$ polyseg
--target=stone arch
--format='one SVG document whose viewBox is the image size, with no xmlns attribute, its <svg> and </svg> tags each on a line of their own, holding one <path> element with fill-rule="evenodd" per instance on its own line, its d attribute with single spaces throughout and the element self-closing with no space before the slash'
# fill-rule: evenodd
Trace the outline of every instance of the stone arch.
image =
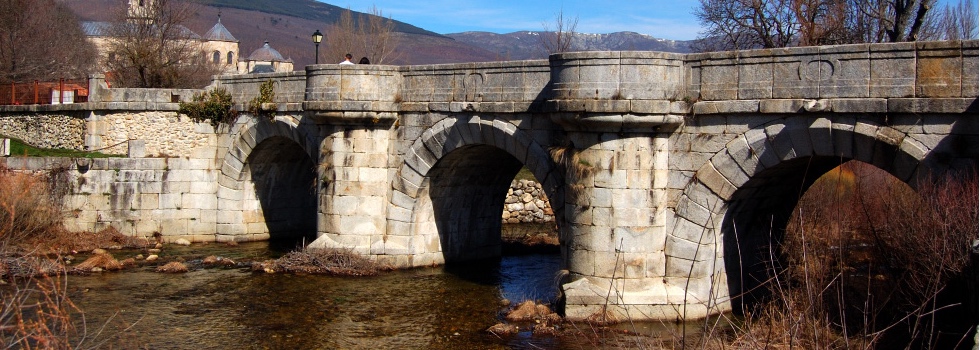
<svg viewBox="0 0 980 350">
<path fill-rule="evenodd" d="M 527 167 L 541 183 L 553 206 L 564 204 L 561 172 L 550 157 L 548 151 L 525 131 L 506 121 L 490 117 L 472 116 L 444 119 L 427 129 L 408 149 L 395 175 L 389 199 L 386 254 L 395 254 L 400 250 L 411 255 L 410 265 L 419 266 L 500 255 L 500 215 L 506 193 L 512 179 L 522 165 Z M 563 208 L 555 207 L 556 222 L 563 220 Z"/>
<path fill-rule="evenodd" d="M 755 288 L 764 277 L 761 273 L 763 259 L 774 239 L 778 239 L 800 197 L 817 178 L 845 161 L 856 160 L 876 166 L 914 187 L 916 182 L 929 176 L 964 167 L 976 168 L 976 123 L 958 121 L 955 115 L 939 116 L 918 116 L 910 122 L 885 124 L 878 119 L 844 116 L 831 119 L 820 117 L 813 118 L 787 117 L 753 128 L 737 136 L 718 151 L 696 172 L 678 199 L 673 226 L 668 235 L 666 249 L 668 273 L 686 271 L 698 275 L 727 276 L 720 279 L 719 299 L 731 299 L 736 310 L 745 302 L 752 302 L 762 290 Z M 967 136 L 955 135 L 956 131 L 948 130 L 932 133 L 928 130 L 931 123 L 954 126 Z M 972 138 L 970 150 L 963 151 L 959 137 Z M 972 158 L 964 163 L 950 160 Z"/>
<path fill-rule="evenodd" d="M 217 241 L 251 241 L 294 236 L 312 224 L 312 230 L 307 235 L 315 235 L 316 211 L 316 186 L 305 183 L 316 180 L 317 143 L 313 137 L 295 125 L 285 120 L 269 120 L 262 118 L 250 118 L 233 127 L 230 144 L 218 174 L 218 200 Z M 276 201 L 282 195 L 295 195 L 300 191 L 307 191 L 306 186 L 310 192 L 309 196 L 301 196 L 302 215 L 310 217 L 299 218 L 291 217 L 289 212 L 298 210 L 281 206 L 298 201 Z"/>
</svg>

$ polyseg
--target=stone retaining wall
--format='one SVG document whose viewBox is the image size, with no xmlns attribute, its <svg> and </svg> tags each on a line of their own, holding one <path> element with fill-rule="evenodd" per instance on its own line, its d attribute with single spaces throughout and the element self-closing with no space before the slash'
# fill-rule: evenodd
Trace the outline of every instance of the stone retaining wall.
<svg viewBox="0 0 980 350">
<path fill-rule="evenodd" d="M 38 172 L 59 171 L 61 178 L 66 179 L 67 193 L 63 200 L 64 223 L 66 228 L 73 231 L 96 231 L 112 226 L 129 236 L 147 237 L 158 231 L 166 242 L 182 238 L 194 241 L 214 241 L 217 218 L 217 188 L 214 161 L 210 159 L 158 158 L 112 158 L 90 159 L 12 157 L 0 159 L 0 165 L 23 171 Z"/>
<path fill-rule="evenodd" d="M 513 180 L 507 194 L 502 215 L 502 223 L 506 224 L 529 223 L 538 223 L 553 222 L 555 218 L 549 201 L 540 184 L 536 182 L 528 180 Z"/>
<path fill-rule="evenodd" d="M 26 113 L 22 115 L 0 115 L 0 134 L 7 137 L 16 138 L 36 147 L 47 148 L 82 149 L 84 145 L 86 130 L 86 118 L 64 114 L 52 114 L 41 116 Z"/>
<path fill-rule="evenodd" d="M 89 121 L 95 125 L 93 134 L 89 144 L 90 149 L 106 148 L 101 152 L 111 154 L 127 154 L 126 140 L 145 140 L 146 155 L 152 157 L 176 157 L 213 158 L 215 154 L 217 134 L 213 126 L 207 123 L 195 122 L 188 117 L 171 111 L 118 111 L 120 112 L 92 116 Z"/>
</svg>

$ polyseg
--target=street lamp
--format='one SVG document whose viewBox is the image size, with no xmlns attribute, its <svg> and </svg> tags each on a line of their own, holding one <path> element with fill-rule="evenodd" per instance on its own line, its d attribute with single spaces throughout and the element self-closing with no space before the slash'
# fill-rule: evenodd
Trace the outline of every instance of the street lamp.
<svg viewBox="0 0 980 350">
<path fill-rule="evenodd" d="M 312 35 L 312 39 L 315 45 L 316 49 L 315 60 L 315 64 L 318 64 L 319 48 L 319 44 L 322 40 L 323 36 L 321 32 L 317 29 Z"/>
</svg>

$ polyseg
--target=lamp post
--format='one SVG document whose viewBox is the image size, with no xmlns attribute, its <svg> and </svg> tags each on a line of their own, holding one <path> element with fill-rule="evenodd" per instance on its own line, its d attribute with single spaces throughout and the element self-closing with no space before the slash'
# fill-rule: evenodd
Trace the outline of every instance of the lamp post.
<svg viewBox="0 0 980 350">
<path fill-rule="evenodd" d="M 316 30 L 312 35 L 312 39 L 314 43 L 316 48 L 315 59 L 315 64 L 318 64 L 319 48 L 319 44 L 321 41 L 323 37 L 322 33 L 318 30 Z"/>
</svg>

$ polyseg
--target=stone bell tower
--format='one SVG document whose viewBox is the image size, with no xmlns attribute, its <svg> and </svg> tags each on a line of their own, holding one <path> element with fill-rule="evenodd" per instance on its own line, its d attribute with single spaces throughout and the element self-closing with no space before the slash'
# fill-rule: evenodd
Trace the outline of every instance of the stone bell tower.
<svg viewBox="0 0 980 350">
<path fill-rule="evenodd" d="M 156 0 L 129 0 L 128 18 L 131 20 L 138 19 L 144 19 L 152 17 L 153 13 L 155 10 Z"/>
</svg>

